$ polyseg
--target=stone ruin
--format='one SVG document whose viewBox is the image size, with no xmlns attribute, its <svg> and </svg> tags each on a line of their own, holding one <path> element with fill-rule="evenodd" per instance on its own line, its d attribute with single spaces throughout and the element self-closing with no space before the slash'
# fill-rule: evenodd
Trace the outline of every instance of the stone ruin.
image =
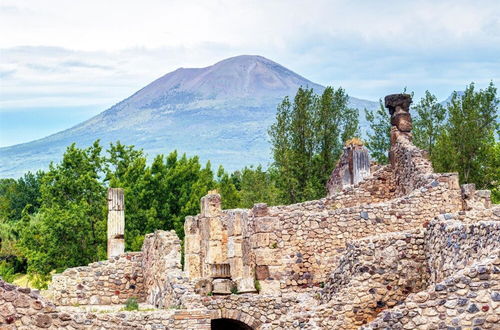
<svg viewBox="0 0 500 330">
<path fill-rule="evenodd" d="M 391 146 L 389 151 L 390 165 L 371 166 L 365 147 L 355 144 L 347 145 L 327 185 L 328 195 L 323 199 L 290 205 L 269 207 L 265 204 L 257 204 L 251 209 L 221 210 L 221 196 L 214 191 L 202 198 L 200 214 L 185 218 L 184 268 L 181 264 L 181 242 L 173 232 L 159 231 L 147 235 L 140 252 L 123 252 L 123 191 L 110 189 L 108 227 L 108 260 L 70 269 L 56 275 L 44 297 L 34 290 L 16 287 L 0 280 L 0 329 L 17 329 L 233 329 L 500 329 L 500 206 L 491 203 L 489 191 L 475 189 L 474 185 L 459 185 L 457 173 L 434 173 L 423 151 L 411 143 L 410 95 L 396 94 L 385 97 L 385 103 L 391 115 Z M 141 301 L 142 311 L 119 311 L 131 296 Z"/>
</svg>

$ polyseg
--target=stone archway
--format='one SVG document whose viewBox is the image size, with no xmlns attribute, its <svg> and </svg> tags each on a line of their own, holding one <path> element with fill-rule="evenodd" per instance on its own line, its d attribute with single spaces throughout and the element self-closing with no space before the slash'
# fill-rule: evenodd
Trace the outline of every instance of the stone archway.
<svg viewBox="0 0 500 330">
<path fill-rule="evenodd" d="M 257 330 L 261 328 L 262 322 L 256 319 L 250 315 L 240 310 L 228 309 L 220 308 L 222 309 L 212 310 L 211 321 L 211 329 L 214 330 Z"/>
<path fill-rule="evenodd" d="M 211 322 L 211 330 L 254 330 L 252 327 L 241 321 L 232 319 L 224 318 L 220 318 L 218 319 L 212 319 Z"/>
</svg>

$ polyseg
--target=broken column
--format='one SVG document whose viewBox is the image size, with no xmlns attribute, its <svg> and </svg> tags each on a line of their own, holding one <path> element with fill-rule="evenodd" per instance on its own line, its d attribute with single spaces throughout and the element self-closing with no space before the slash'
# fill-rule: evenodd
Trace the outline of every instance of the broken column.
<svg viewBox="0 0 500 330">
<path fill-rule="evenodd" d="M 391 144 L 394 144 L 399 136 L 403 136 L 411 141 L 412 120 L 409 111 L 409 107 L 412 102 L 411 95 L 407 94 L 392 94 L 385 97 L 385 107 L 388 108 L 391 118 Z"/>
<path fill-rule="evenodd" d="M 409 108 L 412 101 L 411 95 L 407 94 L 393 94 L 385 96 L 385 106 L 389 111 L 391 118 L 391 135 L 390 137 L 391 147 L 401 138 L 411 142 L 412 138 L 411 129 L 412 131 L 412 120 L 409 112 Z M 389 158 L 392 165 L 394 161 L 392 151 L 389 151 Z"/>
<path fill-rule="evenodd" d="M 108 210 L 107 233 L 107 252 L 108 258 L 114 257 L 124 253 L 125 249 L 124 233 L 125 225 L 125 220 L 124 191 L 120 188 L 108 188 Z"/>
<path fill-rule="evenodd" d="M 354 140 L 347 143 L 341 157 L 333 171 L 326 185 L 328 196 L 330 196 L 342 190 L 346 187 L 357 184 L 370 174 L 370 163 L 368 150 L 363 145 L 360 140 Z"/>
</svg>

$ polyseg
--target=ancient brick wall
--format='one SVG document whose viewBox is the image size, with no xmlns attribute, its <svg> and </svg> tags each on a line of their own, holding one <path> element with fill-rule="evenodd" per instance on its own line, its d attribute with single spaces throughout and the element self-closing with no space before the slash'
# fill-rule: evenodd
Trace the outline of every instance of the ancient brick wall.
<svg viewBox="0 0 500 330">
<path fill-rule="evenodd" d="M 140 301 L 144 300 L 144 287 L 142 261 L 142 252 L 129 252 L 118 256 L 114 257 L 104 261 L 95 262 L 86 266 L 70 268 L 59 274 L 53 275 L 49 290 L 53 300 L 58 305 L 90 305 L 113 304 L 121 304 L 131 297 L 135 297 Z"/>
<path fill-rule="evenodd" d="M 145 301 L 157 308 L 179 308 L 183 303 L 180 297 L 193 292 L 189 292 L 189 280 L 182 271 L 181 260 L 180 241 L 174 231 L 167 232 L 158 230 L 153 233 L 146 235 L 142 249 L 143 256 L 142 265 L 144 280 L 144 285 Z"/>
<path fill-rule="evenodd" d="M 422 328 L 431 329 L 498 329 L 500 321 L 500 271 L 500 257 L 495 259 L 487 259 L 477 262 L 439 283 L 433 284 L 426 290 L 410 295 L 404 303 L 390 310 L 385 311 L 363 329 L 418 329 Z"/>
<path fill-rule="evenodd" d="M 491 256 L 498 256 L 500 252 L 500 222 L 496 221 L 481 221 L 468 223 L 452 220 L 454 215 L 444 215 L 448 219 L 443 221 L 435 220 L 431 222 L 426 233 L 426 253 L 427 257 L 431 283 L 436 283 L 441 281 L 455 273 L 470 266 L 474 263 Z"/>
<path fill-rule="evenodd" d="M 210 315 L 207 310 L 174 310 L 115 312 L 102 312 L 96 313 L 59 311 L 57 307 L 40 296 L 37 291 L 26 288 L 20 288 L 0 280 L 0 329 L 5 330 L 26 329 L 104 329 L 164 329 L 193 330 L 191 329 L 210 330 Z"/>
<path fill-rule="evenodd" d="M 210 277 L 210 264 L 231 264 L 231 271 L 235 279 L 256 276 L 265 292 L 275 292 L 286 289 L 315 286 L 325 281 L 332 270 L 338 256 L 344 249 L 347 242 L 376 234 L 397 231 L 403 231 L 424 226 L 430 219 L 443 212 L 455 212 L 461 209 L 461 199 L 456 174 L 439 175 L 433 174 L 430 183 L 406 196 L 380 203 L 361 205 L 345 208 L 336 208 L 334 204 L 322 200 L 286 206 L 272 207 L 258 206 L 251 210 L 219 211 L 211 217 L 201 216 L 190 218 L 186 221 L 186 262 L 190 277 L 202 278 Z"/>
</svg>

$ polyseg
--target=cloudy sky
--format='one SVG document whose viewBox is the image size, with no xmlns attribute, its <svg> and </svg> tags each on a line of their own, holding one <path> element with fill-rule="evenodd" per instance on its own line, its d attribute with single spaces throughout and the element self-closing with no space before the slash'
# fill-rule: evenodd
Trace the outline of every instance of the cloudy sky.
<svg viewBox="0 0 500 330">
<path fill-rule="evenodd" d="M 106 0 L 69 1 L 63 0 L 0 0 L 0 146 L 30 141 L 72 126 L 112 106 L 153 80 L 179 67 L 204 67 L 228 57 L 243 54 L 255 54 L 267 57 L 320 84 L 345 87 L 351 96 L 374 100 L 407 87 L 419 98 L 427 88 L 443 100 L 454 90 L 463 90 L 465 85 L 473 81 L 482 88 L 490 81 L 500 85 L 500 0 L 476 1 L 444 0 L 421 1 L 285 0 L 240 1 Z"/>
</svg>

